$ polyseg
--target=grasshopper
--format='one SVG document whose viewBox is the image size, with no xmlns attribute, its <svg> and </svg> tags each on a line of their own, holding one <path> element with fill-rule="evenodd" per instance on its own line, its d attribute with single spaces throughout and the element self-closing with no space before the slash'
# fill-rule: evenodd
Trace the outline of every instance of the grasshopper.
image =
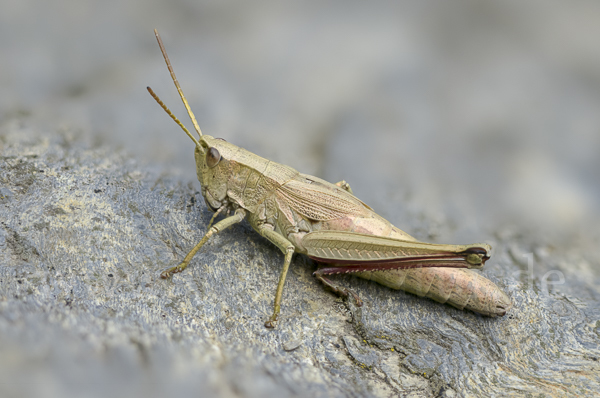
<svg viewBox="0 0 600 398">
<path fill-rule="evenodd" d="M 432 244 L 418 241 L 380 216 L 354 195 L 349 185 L 344 181 L 333 184 L 316 177 L 300 173 L 291 167 L 270 161 L 223 140 L 202 133 L 179 84 L 159 34 L 155 29 L 155 35 L 173 81 L 199 137 L 194 136 L 148 86 L 148 91 L 157 102 L 194 142 L 197 175 L 207 207 L 215 212 L 204 236 L 179 265 L 167 269 L 160 274 L 164 279 L 185 269 L 195 255 L 210 237 L 246 219 L 254 230 L 278 247 L 284 253 L 284 262 L 275 295 L 273 313 L 264 325 L 272 329 L 278 319 L 285 280 L 294 253 L 301 253 L 318 262 L 321 266 L 312 274 L 327 287 L 340 296 L 353 298 L 360 307 L 362 300 L 350 289 L 339 286 L 326 277 L 332 274 L 351 273 L 395 289 L 401 289 L 464 309 L 468 309 L 489 316 L 503 316 L 511 306 L 510 298 L 492 282 L 469 269 L 481 268 L 490 256 L 491 247 L 483 243 L 467 245 Z M 213 224 L 217 216 L 227 212 L 227 217 Z"/>
</svg>

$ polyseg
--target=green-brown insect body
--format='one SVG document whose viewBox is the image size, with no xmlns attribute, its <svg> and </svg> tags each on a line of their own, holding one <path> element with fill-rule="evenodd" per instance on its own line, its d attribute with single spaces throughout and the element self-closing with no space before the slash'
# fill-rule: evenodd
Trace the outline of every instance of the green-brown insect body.
<svg viewBox="0 0 600 398">
<path fill-rule="evenodd" d="M 302 243 L 309 232 L 336 230 L 369 235 L 384 236 L 410 242 L 402 254 L 406 256 L 415 255 L 422 251 L 418 241 L 381 217 L 347 191 L 337 185 L 300 173 L 291 167 L 268 160 L 220 139 L 203 135 L 200 141 L 203 150 L 195 150 L 198 178 L 201 183 L 203 196 L 214 211 L 225 206 L 230 212 L 242 208 L 249 213 L 248 220 L 255 229 L 262 225 L 272 226 L 276 232 L 285 236 L 296 245 L 296 252 L 308 254 Z M 393 269 L 382 271 L 356 271 L 340 267 L 338 273 L 354 272 L 357 276 L 375 281 L 389 287 L 406 291 L 463 309 L 468 309 L 490 316 L 502 315 L 510 306 L 510 301 L 496 285 L 476 272 L 462 269 L 442 268 Z M 289 204 L 291 195 L 289 187 L 297 185 L 305 190 L 317 185 L 320 189 L 312 194 L 329 192 L 331 196 L 320 197 L 321 203 L 324 199 L 339 200 L 343 198 L 348 202 L 345 214 L 339 209 L 326 208 L 320 211 L 303 210 L 303 205 L 296 200 L 295 206 Z M 216 149 L 221 157 L 211 168 L 207 161 L 210 148 Z M 459 251 L 466 250 L 473 245 L 451 245 Z M 342 246 L 338 238 L 336 251 Z"/>
<path fill-rule="evenodd" d="M 265 325 L 272 328 L 278 316 L 285 278 L 294 253 L 305 254 L 324 265 L 315 273 L 316 277 L 335 292 L 345 296 L 352 295 L 360 306 L 361 302 L 356 294 L 331 282 L 324 276 L 339 273 L 354 273 L 358 276 L 376 281 L 392 288 L 404 290 L 461 308 L 466 308 L 490 316 L 503 315 L 511 306 L 510 299 L 493 283 L 475 272 L 461 268 L 481 268 L 490 255 L 491 247 L 486 244 L 458 245 L 445 245 L 420 242 L 394 226 L 353 195 L 348 185 L 344 181 L 335 184 L 301 173 L 290 167 L 263 158 L 223 140 L 202 134 L 177 81 L 159 36 L 155 33 L 176 86 L 200 137 L 196 139 L 157 97 L 149 87 L 148 90 L 162 107 L 184 130 L 196 145 L 195 156 L 198 178 L 202 187 L 202 193 L 209 208 L 216 212 L 214 217 L 225 212 L 231 215 L 213 225 L 180 265 L 168 269 L 160 275 L 165 278 L 186 268 L 195 254 L 211 236 L 245 219 L 256 231 L 276 245 L 286 255 L 276 294 L 273 315 Z"/>
</svg>

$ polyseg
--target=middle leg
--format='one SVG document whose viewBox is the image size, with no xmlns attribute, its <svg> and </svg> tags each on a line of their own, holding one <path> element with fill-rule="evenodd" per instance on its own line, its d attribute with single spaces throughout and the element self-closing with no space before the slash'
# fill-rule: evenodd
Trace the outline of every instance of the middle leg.
<svg viewBox="0 0 600 398">
<path fill-rule="evenodd" d="M 278 247 L 285 255 L 284 264 L 280 276 L 276 292 L 274 303 L 274 308 L 272 316 L 265 323 L 265 327 L 270 328 L 274 328 L 280 312 L 280 307 L 286 276 L 296 247 L 285 237 L 273 230 L 265 226 L 263 226 L 257 230 L 262 235 Z"/>
</svg>

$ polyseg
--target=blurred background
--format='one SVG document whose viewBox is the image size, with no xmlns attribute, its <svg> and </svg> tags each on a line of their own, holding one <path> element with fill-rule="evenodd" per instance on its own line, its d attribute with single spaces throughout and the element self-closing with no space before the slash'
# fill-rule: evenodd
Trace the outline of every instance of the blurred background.
<svg viewBox="0 0 600 398">
<path fill-rule="evenodd" d="M 474 234 L 484 226 L 491 231 L 517 224 L 547 231 L 565 231 L 585 239 L 598 228 L 600 195 L 600 2 L 592 0 L 446 1 L 286 1 L 140 1 L 1 0 L 0 9 L 0 118 L 4 122 L 29 114 L 44 132 L 59 128 L 78 129 L 90 142 L 122 148 L 139 160 L 181 173 L 182 178 L 196 183 L 192 143 L 154 102 L 145 89 L 149 84 L 190 128 L 152 32 L 155 27 L 161 33 L 176 73 L 204 132 L 244 147 L 260 155 L 334 182 L 346 178 L 358 196 L 403 229 L 404 219 L 416 219 L 425 208 L 430 222 L 454 225 L 458 236 L 466 241 L 483 239 Z M 417 220 L 408 231 L 420 238 L 436 238 L 419 229 Z"/>
</svg>

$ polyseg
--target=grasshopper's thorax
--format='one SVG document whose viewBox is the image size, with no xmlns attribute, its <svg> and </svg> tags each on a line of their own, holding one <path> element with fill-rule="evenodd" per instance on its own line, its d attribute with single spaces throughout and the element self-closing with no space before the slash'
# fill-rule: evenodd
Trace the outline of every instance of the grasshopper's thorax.
<svg viewBox="0 0 600 398">
<path fill-rule="evenodd" d="M 275 189 L 298 174 L 293 168 L 270 161 L 235 145 L 218 138 L 204 135 L 199 140 L 200 146 L 196 147 L 195 156 L 197 171 L 197 175 L 202 187 L 202 193 L 208 206 L 215 210 L 227 205 L 232 210 L 241 207 L 252 212 L 262 203 L 267 195 L 272 194 Z"/>
</svg>

